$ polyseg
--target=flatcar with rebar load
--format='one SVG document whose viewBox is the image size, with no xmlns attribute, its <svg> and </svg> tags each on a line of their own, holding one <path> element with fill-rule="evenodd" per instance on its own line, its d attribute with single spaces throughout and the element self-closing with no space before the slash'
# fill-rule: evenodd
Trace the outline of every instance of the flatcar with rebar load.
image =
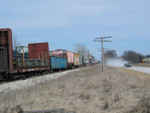
<svg viewBox="0 0 150 113">
<path fill-rule="evenodd" d="M 47 43 L 29 44 L 29 59 L 27 59 L 23 56 L 25 56 L 24 50 L 22 47 L 22 51 L 21 53 L 17 51 L 18 52 L 14 52 L 13 50 L 12 43 L 12 33 L 11 29 L 7 28 L 5 29 L 0 29 L 0 78 L 13 78 L 15 74 L 19 74 L 31 72 L 40 71 L 40 72 L 50 70 L 49 57 L 49 47 L 48 43 Z M 17 56 L 13 57 L 13 53 L 17 54 L 15 55 Z"/>
</svg>

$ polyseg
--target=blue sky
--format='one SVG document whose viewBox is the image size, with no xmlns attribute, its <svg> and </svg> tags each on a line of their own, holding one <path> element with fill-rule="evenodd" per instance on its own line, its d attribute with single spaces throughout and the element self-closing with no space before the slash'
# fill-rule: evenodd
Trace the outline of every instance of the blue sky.
<svg viewBox="0 0 150 113">
<path fill-rule="evenodd" d="M 116 50 L 120 56 L 125 50 L 133 50 L 140 53 L 146 54 L 150 54 L 150 15 L 150 0 L 88 0 L 23 0 L 3 0 L 0 4 L 0 28 L 11 28 L 14 34 L 20 41 L 22 45 L 27 45 L 28 43 L 41 42 L 49 42 L 50 50 L 61 48 L 73 51 L 75 44 L 85 44 L 90 51 L 96 58 L 100 58 L 100 53 L 97 51 L 101 44 L 93 42 L 93 38 L 104 36 L 112 36 L 112 43 L 104 43 L 105 47 Z"/>
</svg>

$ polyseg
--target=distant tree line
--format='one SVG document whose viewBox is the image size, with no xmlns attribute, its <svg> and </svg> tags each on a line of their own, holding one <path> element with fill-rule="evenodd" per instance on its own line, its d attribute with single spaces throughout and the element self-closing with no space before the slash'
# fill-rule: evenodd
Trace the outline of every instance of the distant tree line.
<svg viewBox="0 0 150 113">
<path fill-rule="evenodd" d="M 122 56 L 123 59 L 127 61 L 129 61 L 133 63 L 137 63 L 142 62 L 142 60 L 144 57 L 145 56 L 141 54 L 131 50 L 127 51 L 124 51 L 123 55 Z"/>
<path fill-rule="evenodd" d="M 116 51 L 114 50 L 108 50 L 104 51 L 104 54 L 105 60 L 110 59 L 117 58 L 121 58 L 127 61 L 134 63 L 141 63 L 143 58 L 150 58 L 150 54 L 146 55 L 144 55 L 140 53 L 138 53 L 132 50 L 124 51 L 122 55 L 120 56 L 118 56 Z M 76 44 L 74 47 L 75 51 L 80 54 L 84 56 L 89 55 L 90 55 L 90 51 L 87 49 L 85 45 L 80 44 Z"/>
<path fill-rule="evenodd" d="M 138 63 L 142 62 L 142 59 L 145 58 L 150 58 L 150 54 L 144 56 L 143 54 L 139 53 L 136 52 L 132 50 L 127 50 L 129 51 L 124 51 L 122 55 L 120 57 L 127 61 L 134 63 Z M 118 58 L 118 56 L 115 50 L 108 50 L 104 52 L 105 59 L 116 58 Z"/>
</svg>

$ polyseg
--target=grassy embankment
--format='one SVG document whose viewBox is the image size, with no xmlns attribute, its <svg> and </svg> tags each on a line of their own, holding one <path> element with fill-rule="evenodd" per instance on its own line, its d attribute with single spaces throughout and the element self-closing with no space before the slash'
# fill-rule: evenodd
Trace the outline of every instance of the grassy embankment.
<svg viewBox="0 0 150 113">
<path fill-rule="evenodd" d="M 150 77 L 146 74 L 120 68 L 106 67 L 104 73 L 101 72 L 99 66 L 92 66 L 92 67 L 81 70 L 77 72 L 69 72 L 66 76 L 59 78 L 56 80 L 48 81 L 44 83 L 38 84 L 34 86 L 19 90 L 15 91 L 11 91 L 7 93 L 0 93 L 0 110 L 2 110 L 6 107 L 12 107 L 16 105 L 21 104 L 24 110 L 36 110 L 56 108 L 64 108 L 67 110 L 74 110 L 78 113 L 137 113 L 146 112 L 146 111 L 150 105 L 150 82 L 149 84 Z"/>
</svg>

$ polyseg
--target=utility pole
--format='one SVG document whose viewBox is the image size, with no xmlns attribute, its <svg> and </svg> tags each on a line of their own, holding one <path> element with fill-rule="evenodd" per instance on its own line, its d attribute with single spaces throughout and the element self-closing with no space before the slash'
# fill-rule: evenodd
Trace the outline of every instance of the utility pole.
<svg viewBox="0 0 150 113">
<path fill-rule="evenodd" d="M 102 46 L 101 49 L 102 47 L 102 72 L 104 72 L 104 42 L 111 42 L 113 41 L 105 40 L 105 39 L 109 38 L 113 38 L 110 36 L 108 37 L 99 37 L 94 39 L 94 42 L 101 42 Z"/>
<path fill-rule="evenodd" d="M 104 69 L 104 51 L 109 49 L 107 48 L 102 47 L 104 48 L 102 49 L 97 50 L 102 52 L 101 58 L 102 64 L 102 73 Z"/>
</svg>

